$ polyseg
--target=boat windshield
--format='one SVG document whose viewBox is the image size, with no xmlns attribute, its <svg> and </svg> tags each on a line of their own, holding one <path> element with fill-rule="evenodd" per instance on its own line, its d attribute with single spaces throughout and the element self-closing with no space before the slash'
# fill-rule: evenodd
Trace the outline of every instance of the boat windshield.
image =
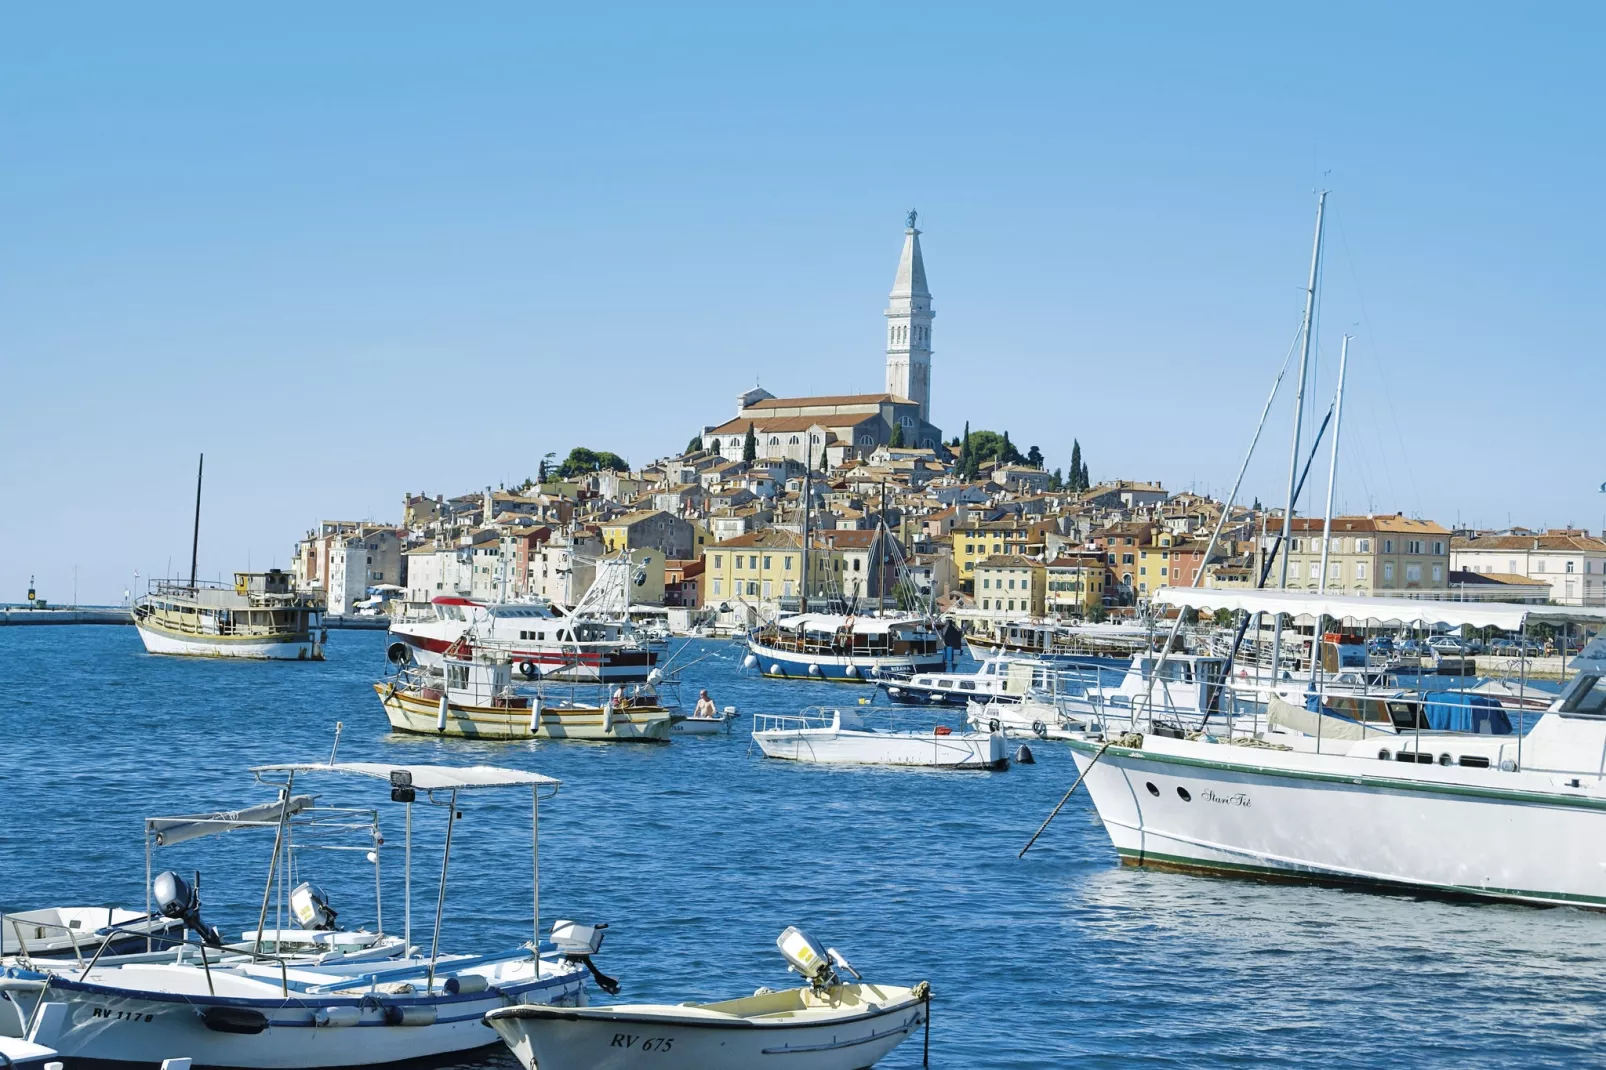
<svg viewBox="0 0 1606 1070">
<path fill-rule="evenodd" d="M 1580 679 L 1573 687 L 1566 700 L 1562 704 L 1561 713 L 1606 714 L 1606 685 L 1602 684 L 1602 677 L 1588 676 Z"/>
</svg>

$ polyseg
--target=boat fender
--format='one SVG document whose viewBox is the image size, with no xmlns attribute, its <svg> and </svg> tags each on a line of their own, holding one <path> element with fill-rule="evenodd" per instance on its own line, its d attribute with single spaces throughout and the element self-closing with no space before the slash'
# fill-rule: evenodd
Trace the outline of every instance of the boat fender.
<svg viewBox="0 0 1606 1070">
<path fill-rule="evenodd" d="M 949 726 L 943 725 L 939 725 L 934 728 L 934 734 L 938 736 L 947 736 L 951 734 L 952 730 Z"/>
<path fill-rule="evenodd" d="M 531 709 L 529 723 L 529 730 L 532 735 L 538 733 L 540 727 L 542 711 L 542 704 L 540 695 L 536 695 L 531 700 Z"/>
<path fill-rule="evenodd" d="M 519 668 L 522 675 L 530 680 L 540 676 L 540 668 L 533 660 L 525 660 L 520 663 Z"/>
<path fill-rule="evenodd" d="M 612 697 L 603 705 L 603 729 L 604 733 L 611 733 L 614 725 L 615 706 Z"/>
<path fill-rule="evenodd" d="M 749 653 L 743 660 L 743 666 L 748 669 L 755 668 L 758 664 L 758 659 L 756 655 Z"/>
<path fill-rule="evenodd" d="M 774 990 L 766 986 L 761 986 L 754 990 L 754 996 L 755 998 L 773 994 Z"/>
<path fill-rule="evenodd" d="M 811 676 L 820 676 L 820 667 L 816 664 L 810 664 L 808 667 L 808 674 Z"/>
<path fill-rule="evenodd" d="M 471 994 L 485 991 L 489 986 L 488 980 L 483 975 L 475 974 L 463 974 L 450 977 L 445 981 L 445 990 L 450 995 Z"/>
<path fill-rule="evenodd" d="M 777 663 L 773 663 L 770 667 L 770 675 L 775 676 L 782 676 L 786 675 L 782 671 L 780 665 Z"/>
<path fill-rule="evenodd" d="M 247 1008 L 224 1006 L 210 1006 L 198 1012 L 205 1027 L 215 1032 L 244 1035 L 256 1035 L 266 1030 L 269 1024 L 266 1016 L 259 1011 Z"/>
<path fill-rule="evenodd" d="M 874 677 L 878 677 L 880 674 L 880 666 L 872 665 L 869 666 L 867 671 L 869 676 Z"/>
<path fill-rule="evenodd" d="M 1000 729 L 1000 722 L 996 717 L 990 719 L 988 723 L 989 731 L 991 733 L 997 733 Z"/>
<path fill-rule="evenodd" d="M 859 674 L 857 667 L 851 664 L 850 664 L 845 667 L 844 672 L 847 677 L 852 678 L 857 678 Z"/>
<path fill-rule="evenodd" d="M 385 1008 L 385 1023 L 392 1026 L 418 1027 L 435 1025 L 438 1010 L 433 1006 L 404 1006 L 390 1005 Z"/>
<path fill-rule="evenodd" d="M 1016 764 L 1035 764 L 1035 757 L 1030 749 L 1027 745 L 1023 744 L 1018 747 L 1015 757 Z"/>
<path fill-rule="evenodd" d="M 436 728 L 437 732 L 444 732 L 446 728 L 449 707 L 448 696 L 443 692 L 439 701 L 438 711 L 436 721 Z"/>
<path fill-rule="evenodd" d="M 359 1007 L 351 1006 L 324 1007 L 315 1012 L 314 1025 L 321 1027 L 351 1027 L 359 1024 L 361 1016 L 361 1011 Z"/>
</svg>

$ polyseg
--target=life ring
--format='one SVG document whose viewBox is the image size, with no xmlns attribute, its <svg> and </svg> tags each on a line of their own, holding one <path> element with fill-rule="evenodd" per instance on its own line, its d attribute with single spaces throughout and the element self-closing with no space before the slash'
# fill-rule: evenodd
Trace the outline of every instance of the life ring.
<svg viewBox="0 0 1606 1070">
<path fill-rule="evenodd" d="M 1032 730 L 1034 734 L 1040 738 L 1046 738 L 1046 727 L 1041 719 L 1033 721 Z"/>
<path fill-rule="evenodd" d="M 540 674 L 540 667 L 532 660 L 523 660 L 519 666 L 519 670 L 524 677 L 531 679 L 538 677 Z"/>
<path fill-rule="evenodd" d="M 989 732 L 996 733 L 1000 730 L 1000 721 L 996 718 L 991 718 L 988 723 L 989 725 Z"/>
</svg>

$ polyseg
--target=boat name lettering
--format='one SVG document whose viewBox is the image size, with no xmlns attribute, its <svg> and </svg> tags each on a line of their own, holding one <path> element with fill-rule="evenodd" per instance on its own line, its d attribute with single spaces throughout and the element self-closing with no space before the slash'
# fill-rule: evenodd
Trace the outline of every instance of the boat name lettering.
<svg viewBox="0 0 1606 1070">
<path fill-rule="evenodd" d="M 1205 801 L 1223 805 L 1229 805 L 1247 808 L 1251 805 L 1251 801 L 1246 793 L 1239 793 L 1231 795 L 1221 795 L 1206 787 L 1202 793 L 1201 797 Z"/>
<path fill-rule="evenodd" d="M 155 1014 L 122 1010 L 115 1011 L 104 1007 L 93 1007 L 91 1018 L 102 1018 L 112 1020 L 138 1021 L 147 1023 L 152 1021 Z"/>
<path fill-rule="evenodd" d="M 665 1037 L 643 1037 L 636 1035 L 619 1033 L 613 1036 L 610 1047 L 633 1048 L 640 1041 L 640 1050 L 644 1052 L 652 1052 L 665 1053 L 671 1050 L 673 1038 Z"/>
</svg>

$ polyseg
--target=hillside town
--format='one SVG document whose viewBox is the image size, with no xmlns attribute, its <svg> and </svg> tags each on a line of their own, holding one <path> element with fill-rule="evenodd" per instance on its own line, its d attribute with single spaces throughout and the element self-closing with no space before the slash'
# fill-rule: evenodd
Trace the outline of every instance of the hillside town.
<svg viewBox="0 0 1606 1070">
<path fill-rule="evenodd" d="M 1006 431 L 940 429 L 931 422 L 933 307 L 915 213 L 910 212 L 885 315 L 885 388 L 880 392 L 781 398 L 757 385 L 736 396 L 734 414 L 693 427 L 685 450 L 635 467 L 614 453 L 576 447 L 562 460 L 540 458 L 526 483 L 449 494 L 407 490 L 394 522 L 322 520 L 296 545 L 293 558 L 294 587 L 321 596 L 336 617 L 453 596 L 479 601 L 541 600 L 572 608 L 592 584 L 599 560 L 628 553 L 636 578 L 631 604 L 662 609 L 674 629 L 739 633 L 806 604 L 881 605 L 914 597 L 973 632 L 1020 620 L 1103 620 L 1140 614 L 1154 591 L 1166 586 L 1259 587 L 1285 533 L 1281 509 L 1236 504 L 1224 518 L 1222 501 L 1121 474 L 1094 481 L 1080 442 L 1073 442 L 1066 466 L 1051 466 L 1037 444 L 1021 450 Z M 1581 529 L 1464 529 L 1397 512 L 1332 517 L 1326 549 L 1327 593 L 1606 606 L 1606 540 Z M 1296 514 L 1288 526 L 1287 574 L 1270 576 L 1271 586 L 1320 587 L 1326 517 Z"/>
</svg>

